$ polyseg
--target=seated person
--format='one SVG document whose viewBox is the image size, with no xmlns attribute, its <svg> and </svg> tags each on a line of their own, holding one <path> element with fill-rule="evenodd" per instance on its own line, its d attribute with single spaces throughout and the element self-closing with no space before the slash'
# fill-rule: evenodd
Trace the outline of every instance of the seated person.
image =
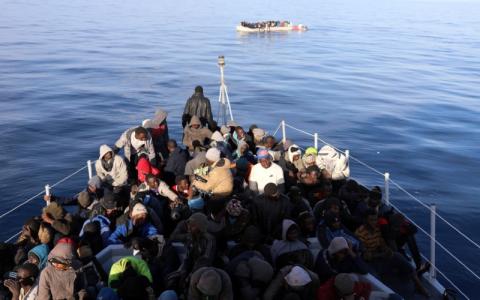
<svg viewBox="0 0 480 300">
<path fill-rule="evenodd" d="M 148 212 L 146 207 L 141 203 L 136 203 L 131 209 L 129 213 L 129 218 L 126 223 L 121 225 L 117 226 L 116 230 L 112 233 L 108 239 L 108 244 L 120 244 L 128 242 L 135 237 L 148 237 L 153 236 L 159 234 L 157 230 L 150 222 L 148 218 Z"/>
<path fill-rule="evenodd" d="M 346 239 L 342 237 L 334 237 L 328 247 L 321 250 L 317 257 L 314 270 L 319 275 L 320 282 L 324 282 L 339 273 L 355 273 L 364 274 L 368 273 L 369 269 L 368 265 L 363 261 L 361 257 L 354 252 L 349 245 Z"/>
<path fill-rule="evenodd" d="M 36 265 L 27 262 L 23 265 L 19 266 L 16 272 L 16 280 L 10 279 L 6 279 L 3 284 L 7 289 L 11 292 L 12 296 L 11 300 L 33 300 L 37 299 L 38 289 L 38 279 L 40 274 L 39 270 Z"/>
<path fill-rule="evenodd" d="M 207 128 L 202 126 L 199 117 L 195 116 L 192 116 L 190 121 L 188 125 L 184 128 L 184 132 L 183 143 L 189 151 L 193 151 L 194 147 L 193 148 L 193 143 L 195 140 L 199 141 L 201 145 L 205 145 L 205 141 L 212 136 L 212 132 Z"/>
<path fill-rule="evenodd" d="M 352 232 L 351 232 L 342 224 L 339 216 L 334 212 L 328 211 L 323 218 L 322 222 L 320 222 L 317 231 L 317 237 L 320 243 L 323 248 L 327 248 L 335 237 L 343 237 L 348 241 L 352 248 L 356 253 L 359 253 L 361 249 L 361 246 L 359 241 Z"/>
<path fill-rule="evenodd" d="M 312 254 L 305 243 L 299 240 L 300 229 L 294 221 L 288 219 L 284 219 L 282 225 L 282 240 L 275 240 L 271 248 L 272 257 L 275 267 L 278 269 L 290 264 L 300 264 L 310 268 L 313 264 L 313 258 Z"/>
<path fill-rule="evenodd" d="M 123 158 L 118 155 L 115 155 L 113 151 L 109 146 L 104 144 L 100 146 L 100 152 L 98 160 L 95 163 L 95 167 L 97 176 L 102 180 L 103 185 L 110 188 L 114 190 L 114 192 L 118 192 L 127 185 L 128 179 L 128 173 L 127 166 Z"/>
</svg>

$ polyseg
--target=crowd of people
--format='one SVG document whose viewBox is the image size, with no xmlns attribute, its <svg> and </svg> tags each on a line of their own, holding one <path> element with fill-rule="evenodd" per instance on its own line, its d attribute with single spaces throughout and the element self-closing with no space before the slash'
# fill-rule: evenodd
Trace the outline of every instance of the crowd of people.
<svg viewBox="0 0 480 300">
<path fill-rule="evenodd" d="M 428 296 L 418 277 L 429 268 L 421 259 L 415 240 L 416 228 L 401 215 L 382 202 L 382 190 L 378 187 L 368 188 L 349 178 L 350 171 L 347 157 L 330 146 L 302 148 L 290 140 L 280 141 L 255 125 L 245 128 L 231 120 L 219 128 L 212 117 L 210 102 L 203 94 L 203 90 L 199 85 L 186 105 L 182 120 L 184 128 L 182 140 L 170 139 L 166 112 L 159 109 L 152 118 L 124 131 L 115 143 L 101 145 L 95 167 L 96 175 L 89 180 L 84 189 L 71 198 L 54 194 L 43 197 L 46 204 L 40 214 L 27 220 L 16 243 L 0 245 L 0 270 L 4 275 L 0 299 L 26 300 L 67 299 L 219 299 L 313 299 L 324 300 L 347 299 L 396 299 L 397 295 L 377 291 L 357 275 L 370 273 L 380 278 L 393 275 L 415 284 L 417 291 Z M 110 269 L 105 270 L 95 256 L 106 247 L 122 243 L 132 253 L 115 262 Z M 315 244 L 320 245 L 320 251 L 311 248 Z M 412 257 L 416 269 L 409 261 Z"/>
<path fill-rule="evenodd" d="M 287 21 L 266 21 L 250 23 L 251 22 L 242 21 L 241 24 L 241 26 L 253 29 L 261 29 L 273 27 L 284 27 L 289 25 L 290 23 Z"/>
</svg>

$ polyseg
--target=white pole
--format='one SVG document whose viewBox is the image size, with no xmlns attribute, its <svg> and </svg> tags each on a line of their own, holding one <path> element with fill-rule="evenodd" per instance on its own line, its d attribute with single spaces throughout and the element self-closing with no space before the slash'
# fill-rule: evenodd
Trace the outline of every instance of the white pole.
<svg viewBox="0 0 480 300">
<path fill-rule="evenodd" d="M 345 150 L 345 155 L 347 162 L 349 161 L 350 151 L 349 150 Z"/>
<path fill-rule="evenodd" d="M 386 205 L 390 205 L 390 194 L 389 187 L 390 175 L 387 171 L 384 175 L 385 179 L 385 183 L 384 187 L 385 191 L 385 203 Z"/>
<path fill-rule="evenodd" d="M 87 162 L 88 174 L 90 180 L 93 176 L 92 164 L 91 160 L 88 160 Z"/>
<path fill-rule="evenodd" d="M 281 121 L 282 133 L 282 143 L 285 144 L 286 140 L 286 132 L 285 121 L 283 120 Z"/>
<path fill-rule="evenodd" d="M 318 152 L 318 133 L 314 133 L 314 144 L 315 150 L 316 148 Z"/>
<path fill-rule="evenodd" d="M 435 204 L 431 204 L 430 209 L 430 237 L 431 235 L 430 244 L 430 260 L 431 266 L 430 268 L 429 279 L 432 284 L 436 279 L 436 248 L 435 250 L 436 244 L 436 206 Z"/>
<path fill-rule="evenodd" d="M 51 196 L 51 188 L 48 184 L 46 185 L 45 186 L 45 195 L 50 196 Z M 50 203 L 50 201 L 47 201 L 47 207 Z"/>
</svg>

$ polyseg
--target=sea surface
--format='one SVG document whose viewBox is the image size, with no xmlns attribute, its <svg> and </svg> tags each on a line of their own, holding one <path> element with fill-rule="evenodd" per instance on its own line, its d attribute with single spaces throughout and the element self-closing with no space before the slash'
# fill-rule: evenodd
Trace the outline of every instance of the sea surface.
<svg viewBox="0 0 480 300">
<path fill-rule="evenodd" d="M 349 149 L 352 156 L 383 172 L 389 172 L 392 179 L 426 204 L 435 203 L 440 214 L 476 242 L 480 244 L 480 125 L 480 3 L 456 1 L 372 1 L 368 0 L 282 1 L 198 1 L 128 0 L 116 1 L 2 0 L 0 6 L 0 214 L 42 191 L 45 184 L 51 185 L 85 165 L 86 160 L 97 158 L 99 144 L 112 144 L 124 130 L 151 116 L 156 108 L 161 107 L 169 112 L 168 123 L 173 136 L 180 138 L 180 119 L 184 104 L 196 85 L 203 85 L 216 114 L 219 82 L 218 55 L 226 56 L 226 78 L 235 119 L 246 127 L 253 123 L 273 133 L 282 119 L 291 125 L 312 133 L 342 149 Z M 480 273 L 479 250 L 441 222 L 437 220 L 437 239 L 476 273 Z M 252 21 L 265 19 L 286 19 L 307 25 L 311 30 L 301 33 L 237 34 L 234 27 L 242 20 Z M 437 246 L 437 262 L 440 269 L 472 297 L 480 282 Z M 0 238 L 4 240 L 17 232 L 26 218 L 38 213 L 44 202 L 40 197 L 0 219 Z M 429 232 L 430 219 L 428 210 L 392 186 L 390 201 Z M 88 171 L 84 170 L 52 189 L 55 194 L 68 195 L 82 190 L 87 180 Z M 383 185 L 383 177 L 351 160 L 352 175 L 367 186 Z M 287 136 L 303 146 L 310 146 L 314 139 L 287 128 Z M 423 233 L 417 235 L 424 253 L 429 257 L 429 242 Z"/>
</svg>

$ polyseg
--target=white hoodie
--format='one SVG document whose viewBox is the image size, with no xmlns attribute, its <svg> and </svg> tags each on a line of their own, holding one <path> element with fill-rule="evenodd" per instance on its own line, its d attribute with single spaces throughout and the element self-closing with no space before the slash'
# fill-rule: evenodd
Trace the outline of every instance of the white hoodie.
<svg viewBox="0 0 480 300">
<path fill-rule="evenodd" d="M 128 176 L 127 167 L 125 162 L 120 156 L 113 154 L 113 150 L 109 146 L 104 144 L 100 146 L 100 151 L 99 159 L 96 161 L 95 166 L 96 172 L 98 176 L 103 182 L 115 187 L 122 186 L 127 184 Z M 107 171 L 102 164 L 102 159 L 108 152 L 112 152 L 113 165 L 111 170 Z"/>
<path fill-rule="evenodd" d="M 347 158 L 342 154 L 338 152 L 332 147 L 328 145 L 324 145 L 318 153 L 317 160 L 316 162 L 320 169 L 325 169 L 331 174 L 332 180 L 341 180 L 349 177 L 350 173 L 349 164 Z"/>
</svg>

